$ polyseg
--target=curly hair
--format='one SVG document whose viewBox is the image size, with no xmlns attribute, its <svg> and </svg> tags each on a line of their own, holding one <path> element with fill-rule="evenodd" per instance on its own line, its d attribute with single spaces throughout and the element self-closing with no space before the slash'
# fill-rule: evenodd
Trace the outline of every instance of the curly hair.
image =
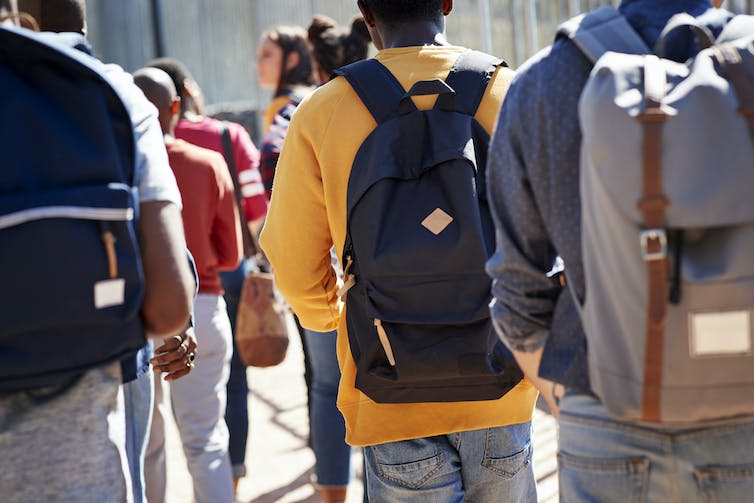
<svg viewBox="0 0 754 503">
<path fill-rule="evenodd" d="M 339 68 L 354 62 L 366 59 L 371 38 L 366 24 L 362 16 L 356 16 L 351 23 L 350 30 L 344 27 L 339 27 L 333 19 L 322 15 L 315 15 L 308 28 L 308 39 L 311 45 L 313 56 L 320 68 L 329 75 Z"/>
<path fill-rule="evenodd" d="M 276 25 L 264 32 L 263 38 L 267 38 L 279 46 L 282 50 L 282 59 L 280 77 L 274 96 L 285 95 L 293 86 L 314 86 L 315 82 L 311 57 L 307 40 L 307 32 L 302 27 L 293 25 Z M 285 62 L 287 61 L 288 55 L 294 52 L 298 54 L 299 62 L 294 68 L 287 70 Z"/>
<path fill-rule="evenodd" d="M 369 7 L 375 16 L 384 23 L 389 24 L 398 23 L 406 21 L 435 21 L 442 17 L 442 12 L 443 0 L 359 0 Z"/>
</svg>

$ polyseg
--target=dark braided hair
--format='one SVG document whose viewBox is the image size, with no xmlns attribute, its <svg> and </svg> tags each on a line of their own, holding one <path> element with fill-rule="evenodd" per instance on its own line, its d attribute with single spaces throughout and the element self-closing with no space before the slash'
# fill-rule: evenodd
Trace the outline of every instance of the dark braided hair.
<svg viewBox="0 0 754 503">
<path fill-rule="evenodd" d="M 291 25 L 277 25 L 265 31 L 263 37 L 269 39 L 282 49 L 282 54 L 280 78 L 275 93 L 275 97 L 284 95 L 296 86 L 305 86 L 310 87 L 315 85 L 312 62 L 307 40 L 307 33 L 302 27 Z M 298 65 L 288 71 L 286 68 L 286 62 L 289 54 L 296 52 L 299 57 Z"/>
<path fill-rule="evenodd" d="M 326 16 L 315 15 L 308 29 L 308 38 L 312 48 L 312 55 L 321 69 L 328 75 L 332 75 L 334 71 L 341 67 L 354 62 L 366 59 L 371 38 L 366 24 L 362 16 L 357 16 L 352 20 L 350 30 L 338 26 L 334 20 Z"/>
</svg>

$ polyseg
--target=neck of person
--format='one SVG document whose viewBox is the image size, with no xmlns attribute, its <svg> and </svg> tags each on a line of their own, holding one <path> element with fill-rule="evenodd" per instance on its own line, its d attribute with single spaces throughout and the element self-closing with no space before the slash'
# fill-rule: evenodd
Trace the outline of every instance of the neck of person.
<svg viewBox="0 0 754 503">
<path fill-rule="evenodd" d="M 382 38 L 384 49 L 420 46 L 450 46 L 445 36 L 445 25 L 444 20 L 439 22 L 422 22 L 398 25 L 394 28 L 383 30 Z"/>
</svg>

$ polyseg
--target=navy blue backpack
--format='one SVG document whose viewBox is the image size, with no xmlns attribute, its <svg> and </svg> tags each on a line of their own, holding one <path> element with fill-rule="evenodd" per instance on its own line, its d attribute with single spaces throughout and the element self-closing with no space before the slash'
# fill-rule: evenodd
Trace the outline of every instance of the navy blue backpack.
<svg viewBox="0 0 754 503">
<path fill-rule="evenodd" d="M 495 246 L 494 228 L 486 200 L 485 168 L 489 135 L 474 117 L 492 75 L 502 61 L 482 53 L 467 50 L 458 58 L 446 80 L 418 81 L 407 93 L 384 65 L 373 59 L 352 64 L 336 72 L 347 79 L 378 123 L 355 157 L 349 180 L 347 199 L 347 234 L 343 258 L 346 278 L 346 319 L 351 352 L 357 366 L 356 387 L 376 402 L 389 403 L 470 401 L 499 399 L 522 379 L 522 373 L 494 331 L 489 311 L 491 281 L 483 269 Z M 411 98 L 420 95 L 439 95 L 434 109 L 418 111 Z"/>
<path fill-rule="evenodd" d="M 37 34 L 18 28 L 0 27 L 0 92 L 4 98 L 0 111 L 0 280 L 0 391 L 13 391 L 61 383 L 93 367 L 122 359 L 146 344 L 140 314 L 144 283 L 135 228 L 138 204 L 134 187 L 135 143 L 128 106 L 110 84 L 100 62 L 46 34 Z"/>
</svg>

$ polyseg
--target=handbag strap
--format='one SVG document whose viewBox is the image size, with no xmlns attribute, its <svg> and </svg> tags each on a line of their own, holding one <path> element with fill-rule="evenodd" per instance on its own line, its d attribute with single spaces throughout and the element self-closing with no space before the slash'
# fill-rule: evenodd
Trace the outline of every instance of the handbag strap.
<svg viewBox="0 0 754 503">
<path fill-rule="evenodd" d="M 239 215 L 239 220 L 243 241 L 244 257 L 249 258 L 261 255 L 261 248 L 255 236 L 250 232 L 245 217 L 245 213 L 242 202 L 243 200 L 234 157 L 232 144 L 228 127 L 226 121 L 217 121 L 217 129 L 221 139 L 225 161 L 233 182 L 235 199 Z"/>
</svg>

